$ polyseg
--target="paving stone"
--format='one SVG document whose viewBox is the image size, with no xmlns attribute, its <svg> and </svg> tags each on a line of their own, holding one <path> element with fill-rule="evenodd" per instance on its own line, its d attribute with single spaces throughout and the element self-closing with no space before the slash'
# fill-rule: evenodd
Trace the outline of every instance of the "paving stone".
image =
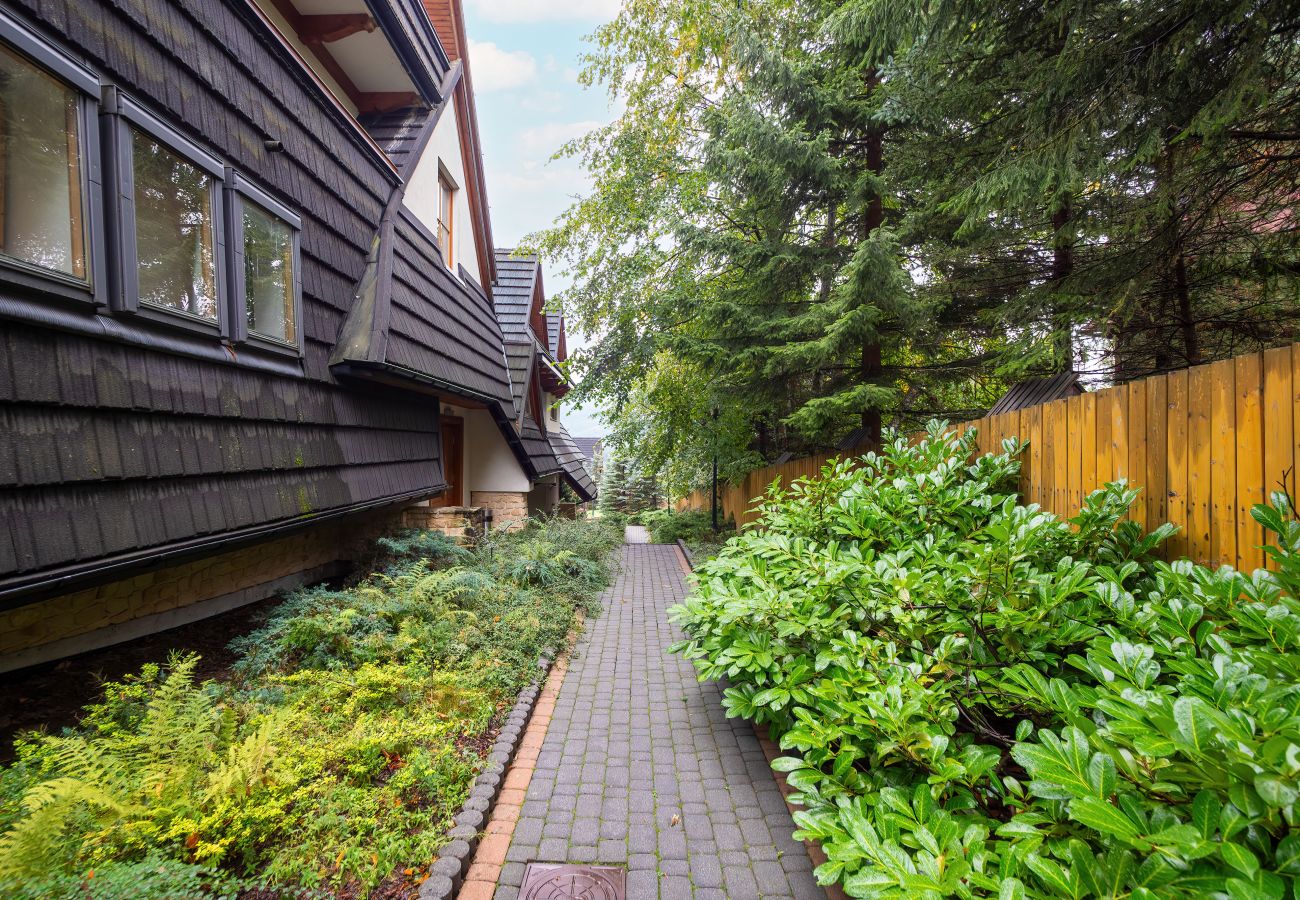
<svg viewBox="0 0 1300 900">
<path fill-rule="evenodd" d="M 752 900 L 769 896 L 825 899 L 825 892 L 815 884 L 804 848 L 790 837 L 795 827 L 749 722 L 727 719 L 721 703 L 725 683 L 699 683 L 689 661 L 665 651 L 683 637 L 680 628 L 667 620 L 666 609 L 684 598 L 686 588 L 675 548 L 640 543 L 623 547 L 621 571 L 572 655 L 524 801 L 496 897 L 515 900 L 526 860 L 627 864 L 627 900 Z"/>
</svg>

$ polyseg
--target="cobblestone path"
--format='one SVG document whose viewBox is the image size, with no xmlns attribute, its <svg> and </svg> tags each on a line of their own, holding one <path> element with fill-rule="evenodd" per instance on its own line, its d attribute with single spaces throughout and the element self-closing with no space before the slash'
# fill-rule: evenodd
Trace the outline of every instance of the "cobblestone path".
<svg viewBox="0 0 1300 900">
<path fill-rule="evenodd" d="M 498 900 L 515 900 L 528 861 L 610 864 L 628 867 L 628 900 L 703 898 L 826 898 L 814 881 L 805 847 L 791 838 L 792 820 L 749 722 L 725 718 L 718 685 L 698 683 L 690 662 L 665 651 L 682 636 L 679 628 L 669 623 L 665 611 L 685 594 L 685 580 L 675 547 L 632 543 L 622 549 L 622 574 L 603 600 L 604 612 L 590 621 L 573 655 L 528 786 L 494 897 Z"/>
</svg>

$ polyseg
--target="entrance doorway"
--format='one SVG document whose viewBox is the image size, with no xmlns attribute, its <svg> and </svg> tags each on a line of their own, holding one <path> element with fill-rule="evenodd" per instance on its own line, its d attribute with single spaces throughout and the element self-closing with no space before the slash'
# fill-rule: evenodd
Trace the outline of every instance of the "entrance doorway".
<svg viewBox="0 0 1300 900">
<path fill-rule="evenodd" d="M 464 421 L 461 417 L 443 415 L 441 421 L 442 455 L 444 474 L 448 487 L 441 496 L 431 501 L 431 505 L 443 507 L 450 506 L 463 506 L 465 501 L 464 492 Z"/>
</svg>

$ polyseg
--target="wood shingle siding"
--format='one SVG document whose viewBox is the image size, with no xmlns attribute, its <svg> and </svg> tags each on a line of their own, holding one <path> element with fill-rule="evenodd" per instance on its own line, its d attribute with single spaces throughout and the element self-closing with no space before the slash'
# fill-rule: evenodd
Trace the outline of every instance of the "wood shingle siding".
<svg viewBox="0 0 1300 900">
<path fill-rule="evenodd" d="M 500 330 L 487 297 L 455 276 L 444 265 L 433 235 L 405 209 L 396 223 L 389 334 L 385 361 L 430 376 L 445 384 L 461 386 L 500 405 L 502 410 L 512 410 L 513 403 Z"/>
<path fill-rule="evenodd" d="M 329 370 L 329 357 L 349 310 L 386 203 L 399 181 L 393 164 L 326 95 L 246 3 L 197 0 L 18 0 L 17 7 L 33 27 L 198 145 L 270 193 L 301 217 L 302 360 L 271 360 L 127 317 L 66 309 L 38 315 L 47 297 L 0 285 L 0 605 L 22 601 L 45 574 L 91 579 L 120 561 L 216 547 L 255 530 L 285 527 L 435 493 L 443 487 L 437 402 L 430 397 L 339 382 Z M 402 273 L 412 298 L 402 338 L 409 361 L 428 351 L 414 345 L 430 332 L 468 341 L 473 353 L 445 351 L 438 365 L 510 404 L 504 357 L 490 309 L 427 264 L 426 237 L 402 228 L 411 247 Z M 467 308 L 450 318 L 489 324 L 498 337 L 493 364 L 489 337 L 462 334 L 444 322 L 444 301 Z M 446 62 L 427 46 L 430 70 L 445 76 Z M 411 46 L 430 40 L 411 18 Z"/>
</svg>

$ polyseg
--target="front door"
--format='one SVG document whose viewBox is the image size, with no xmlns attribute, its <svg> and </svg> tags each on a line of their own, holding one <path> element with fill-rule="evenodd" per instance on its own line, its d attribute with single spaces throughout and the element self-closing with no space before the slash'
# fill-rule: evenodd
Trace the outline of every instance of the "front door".
<svg viewBox="0 0 1300 900">
<path fill-rule="evenodd" d="M 463 462 L 464 458 L 464 419 L 453 416 L 441 416 L 442 455 L 445 479 L 449 488 L 438 498 L 433 501 L 431 505 L 442 506 L 463 506 L 465 501 L 464 492 Z"/>
</svg>

